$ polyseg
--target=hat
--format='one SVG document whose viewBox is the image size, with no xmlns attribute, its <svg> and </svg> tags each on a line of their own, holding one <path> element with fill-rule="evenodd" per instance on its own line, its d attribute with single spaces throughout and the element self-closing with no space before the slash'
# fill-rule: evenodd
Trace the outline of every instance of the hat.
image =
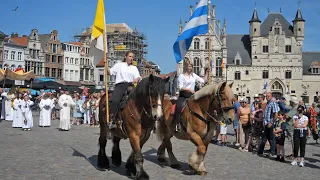
<svg viewBox="0 0 320 180">
<path fill-rule="evenodd" d="M 240 102 L 246 102 L 247 103 L 248 102 L 247 98 L 242 98 L 241 97 Z"/>
<path fill-rule="evenodd" d="M 298 97 L 292 96 L 290 100 L 290 102 L 294 102 L 292 103 L 298 104 L 299 102 L 297 98 Z"/>
<path fill-rule="evenodd" d="M 256 94 L 255 93 L 254 98 L 259 98 L 259 96 L 260 95 Z"/>
</svg>

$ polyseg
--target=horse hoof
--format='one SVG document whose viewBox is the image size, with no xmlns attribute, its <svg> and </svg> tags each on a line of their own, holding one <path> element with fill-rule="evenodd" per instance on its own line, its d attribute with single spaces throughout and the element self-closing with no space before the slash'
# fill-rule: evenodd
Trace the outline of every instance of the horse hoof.
<svg viewBox="0 0 320 180">
<path fill-rule="evenodd" d="M 200 176 L 206 176 L 207 174 L 207 172 L 203 171 L 199 172 L 198 172 Z"/>
<path fill-rule="evenodd" d="M 149 175 L 148 177 L 147 173 L 143 172 L 142 173 L 134 179 L 139 180 L 149 180 Z"/>
<path fill-rule="evenodd" d="M 112 162 L 113 165 L 117 167 L 121 166 L 121 161 L 120 163 L 118 162 Z"/>
<path fill-rule="evenodd" d="M 166 159 L 163 157 L 158 157 L 158 161 L 161 162 L 166 162 Z"/>
<path fill-rule="evenodd" d="M 181 168 L 180 164 L 171 164 L 170 167 L 174 169 L 180 169 Z"/>
</svg>

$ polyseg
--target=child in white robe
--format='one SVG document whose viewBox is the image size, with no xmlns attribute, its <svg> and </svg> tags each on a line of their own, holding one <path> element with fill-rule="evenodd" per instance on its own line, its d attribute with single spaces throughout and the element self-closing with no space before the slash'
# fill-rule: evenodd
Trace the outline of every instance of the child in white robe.
<svg viewBox="0 0 320 180">
<path fill-rule="evenodd" d="M 24 119 L 24 122 L 22 128 L 25 132 L 26 130 L 30 131 L 33 126 L 33 121 L 32 112 L 30 108 L 34 103 L 34 102 L 29 99 L 29 96 L 24 96 L 24 101 L 21 103 L 22 107 L 22 111 Z"/>
<path fill-rule="evenodd" d="M 23 124 L 24 119 L 23 116 L 22 111 L 22 107 L 21 103 L 23 102 L 23 97 L 21 93 L 20 93 L 16 99 L 15 97 L 14 104 L 14 108 L 13 106 L 14 112 L 14 114 L 12 126 L 14 128 L 21 128 Z"/>
<path fill-rule="evenodd" d="M 51 113 L 52 109 L 54 106 L 53 101 L 49 98 L 50 96 L 51 95 L 47 93 L 45 94 L 44 94 L 40 102 L 39 106 L 41 110 L 42 116 L 41 120 L 39 117 L 39 126 L 42 127 L 50 127 L 51 125 L 51 117 L 52 119 Z"/>
</svg>

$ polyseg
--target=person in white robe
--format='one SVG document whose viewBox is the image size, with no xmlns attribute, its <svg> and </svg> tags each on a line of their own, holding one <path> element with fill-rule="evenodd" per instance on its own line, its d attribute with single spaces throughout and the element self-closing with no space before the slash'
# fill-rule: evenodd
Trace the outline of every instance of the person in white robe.
<svg viewBox="0 0 320 180">
<path fill-rule="evenodd" d="M 38 102 L 40 102 L 45 93 L 43 89 L 40 90 L 40 95 L 37 97 L 36 98 L 37 103 L 41 104 Z M 39 121 L 39 122 L 42 121 L 42 117 L 43 113 L 41 109 L 40 108 Z"/>
<path fill-rule="evenodd" d="M 46 93 L 42 98 L 39 105 L 42 114 L 42 118 L 39 118 L 39 126 L 42 127 L 50 127 L 51 125 L 51 117 L 52 119 L 51 113 L 54 106 L 53 101 L 49 98 L 50 96 L 50 94 Z"/>
<path fill-rule="evenodd" d="M 0 119 L 3 120 L 5 120 L 6 114 L 6 99 L 8 98 L 6 98 L 8 91 L 7 87 L 6 89 L 5 87 L 3 91 L 1 94 L 1 99 L 2 103 L 1 101 L 2 105 L 1 110 L 1 115 Z"/>
<path fill-rule="evenodd" d="M 14 113 L 13 107 L 14 105 L 14 100 L 15 96 L 14 93 L 9 92 L 6 96 L 6 115 L 5 120 L 8 121 L 13 121 Z"/>
<path fill-rule="evenodd" d="M 66 94 L 62 94 L 59 98 L 59 99 L 58 103 L 61 108 L 60 111 L 60 129 L 64 131 L 68 131 L 71 127 L 71 122 L 70 124 L 71 118 L 71 107 L 76 105 L 71 96 Z"/>
<path fill-rule="evenodd" d="M 20 92 L 17 98 L 15 98 L 14 103 L 14 108 L 13 106 L 14 111 L 14 115 L 12 125 L 13 128 L 22 128 L 24 122 L 23 122 L 24 120 L 22 112 L 22 108 L 23 96 Z"/>
<path fill-rule="evenodd" d="M 33 126 L 33 121 L 32 110 L 29 108 L 35 103 L 29 99 L 29 96 L 24 96 L 24 101 L 22 101 L 21 108 L 22 106 L 22 110 L 24 121 L 22 128 L 25 131 L 30 131 Z"/>
</svg>

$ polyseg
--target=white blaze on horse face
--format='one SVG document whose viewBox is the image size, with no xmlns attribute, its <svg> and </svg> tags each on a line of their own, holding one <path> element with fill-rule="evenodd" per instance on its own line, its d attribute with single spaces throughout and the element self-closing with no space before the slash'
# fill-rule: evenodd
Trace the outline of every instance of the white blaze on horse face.
<svg viewBox="0 0 320 180">
<path fill-rule="evenodd" d="M 159 94 L 157 101 L 157 105 L 152 108 L 152 116 L 157 118 L 157 119 L 162 117 L 163 113 L 162 112 L 162 107 L 161 98 Z"/>
</svg>

